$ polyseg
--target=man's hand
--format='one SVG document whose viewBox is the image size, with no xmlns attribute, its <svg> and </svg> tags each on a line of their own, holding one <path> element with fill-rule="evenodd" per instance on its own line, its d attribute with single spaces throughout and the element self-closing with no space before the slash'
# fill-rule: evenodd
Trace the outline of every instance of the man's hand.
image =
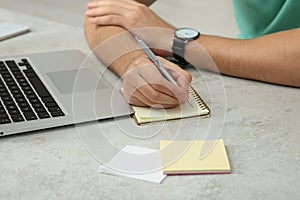
<svg viewBox="0 0 300 200">
<path fill-rule="evenodd" d="M 86 11 L 86 15 L 90 17 L 90 22 L 99 25 L 117 25 L 122 27 L 128 30 L 146 27 L 158 27 L 171 28 L 171 26 L 157 15 L 150 9 L 145 5 L 137 2 L 133 0 L 100 0 L 96 1 L 87 3 L 88 10 Z"/>
<path fill-rule="evenodd" d="M 182 69 L 176 65 L 160 57 L 158 57 L 172 76 L 173 76 L 179 86 L 176 86 L 163 77 L 159 71 L 155 66 L 146 56 L 144 58 L 143 56 L 136 59 L 129 67 L 123 77 L 123 81 L 124 95 L 126 100 L 131 104 L 139 106 L 149 106 L 159 108 L 167 108 L 174 107 L 188 100 L 189 90 L 189 86 L 192 78 L 190 74 Z"/>
<path fill-rule="evenodd" d="M 123 28 L 145 41 L 151 48 L 159 45 L 157 43 L 163 42 L 158 39 L 163 37 L 165 42 L 166 40 L 165 34 L 169 34 L 172 39 L 174 32 L 175 28 L 166 22 L 145 5 L 137 2 L 133 0 L 100 0 L 96 1 L 87 3 L 88 10 L 86 12 L 86 16 L 89 17 L 89 22 L 96 25 L 101 26 L 118 26 Z"/>
</svg>

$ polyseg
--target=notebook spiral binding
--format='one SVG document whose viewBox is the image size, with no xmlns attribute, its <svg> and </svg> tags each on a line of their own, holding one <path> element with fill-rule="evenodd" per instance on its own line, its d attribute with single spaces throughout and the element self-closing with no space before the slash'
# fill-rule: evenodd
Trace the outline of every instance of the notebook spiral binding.
<svg viewBox="0 0 300 200">
<path fill-rule="evenodd" d="M 199 106 L 202 110 L 206 109 L 209 110 L 208 106 L 206 105 L 202 99 L 194 89 L 195 88 L 190 87 L 189 89 L 191 94 L 194 98 Z"/>
</svg>

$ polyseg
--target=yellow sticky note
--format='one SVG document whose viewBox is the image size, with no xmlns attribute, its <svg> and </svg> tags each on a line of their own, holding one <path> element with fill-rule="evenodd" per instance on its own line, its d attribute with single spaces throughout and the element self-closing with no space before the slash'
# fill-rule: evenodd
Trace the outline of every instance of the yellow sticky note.
<svg viewBox="0 0 300 200">
<path fill-rule="evenodd" d="M 231 170 L 224 143 L 222 139 L 217 140 L 211 140 L 207 141 L 203 140 L 189 141 L 178 141 L 160 140 L 160 149 L 162 158 L 163 170 L 164 174 L 205 174 L 230 173 Z M 200 158 L 200 152 L 202 147 L 203 147 L 206 141 L 214 144 L 210 145 L 211 149 L 204 158 Z"/>
</svg>

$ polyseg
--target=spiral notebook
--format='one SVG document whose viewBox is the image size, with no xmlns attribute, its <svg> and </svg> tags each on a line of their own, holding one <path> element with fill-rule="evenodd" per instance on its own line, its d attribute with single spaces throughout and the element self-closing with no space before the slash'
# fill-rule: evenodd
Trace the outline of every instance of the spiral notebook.
<svg viewBox="0 0 300 200">
<path fill-rule="evenodd" d="M 189 94 L 189 102 L 191 103 L 186 102 L 174 108 L 165 109 L 155 108 L 144 107 L 132 106 L 135 113 L 134 114 L 134 118 L 137 124 L 140 125 L 148 123 L 163 121 L 180 119 L 185 118 L 201 116 L 202 117 L 208 117 L 210 112 L 209 108 L 208 107 L 194 88 L 190 87 Z"/>
</svg>

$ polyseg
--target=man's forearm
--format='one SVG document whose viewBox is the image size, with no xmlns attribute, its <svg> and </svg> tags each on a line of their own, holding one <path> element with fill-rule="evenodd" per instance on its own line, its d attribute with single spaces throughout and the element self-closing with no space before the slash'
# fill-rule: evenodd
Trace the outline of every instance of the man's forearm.
<svg viewBox="0 0 300 200">
<path fill-rule="evenodd" d="M 264 36 L 259 38 L 246 40 L 241 40 L 202 35 L 197 41 L 208 53 L 216 64 L 220 73 L 233 76 L 279 84 L 300 87 L 300 29 L 293 29 L 295 30 L 284 31 Z M 204 66 L 195 50 L 195 45 L 190 45 L 187 49 L 186 57 L 194 64 L 208 69 L 212 69 L 211 66 Z"/>
<path fill-rule="evenodd" d="M 87 41 L 90 47 L 99 59 L 113 71 L 121 77 L 126 72 L 127 68 L 135 58 L 143 54 L 142 50 L 139 50 L 131 35 L 121 27 L 111 26 L 96 26 L 90 23 L 86 17 L 85 24 L 85 33 Z"/>
<path fill-rule="evenodd" d="M 113 71 L 120 76 L 123 76 L 127 69 L 130 64 L 138 57 L 145 54 L 139 48 L 135 41 L 129 32 L 122 28 L 118 26 L 98 26 L 94 25 L 89 22 L 89 17 L 86 17 L 84 27 L 86 39 L 90 47 L 99 59 L 105 64 Z M 148 6 L 152 4 L 155 0 L 136 0 L 139 2 L 144 4 Z M 98 1 L 94 0 L 92 1 Z"/>
</svg>

